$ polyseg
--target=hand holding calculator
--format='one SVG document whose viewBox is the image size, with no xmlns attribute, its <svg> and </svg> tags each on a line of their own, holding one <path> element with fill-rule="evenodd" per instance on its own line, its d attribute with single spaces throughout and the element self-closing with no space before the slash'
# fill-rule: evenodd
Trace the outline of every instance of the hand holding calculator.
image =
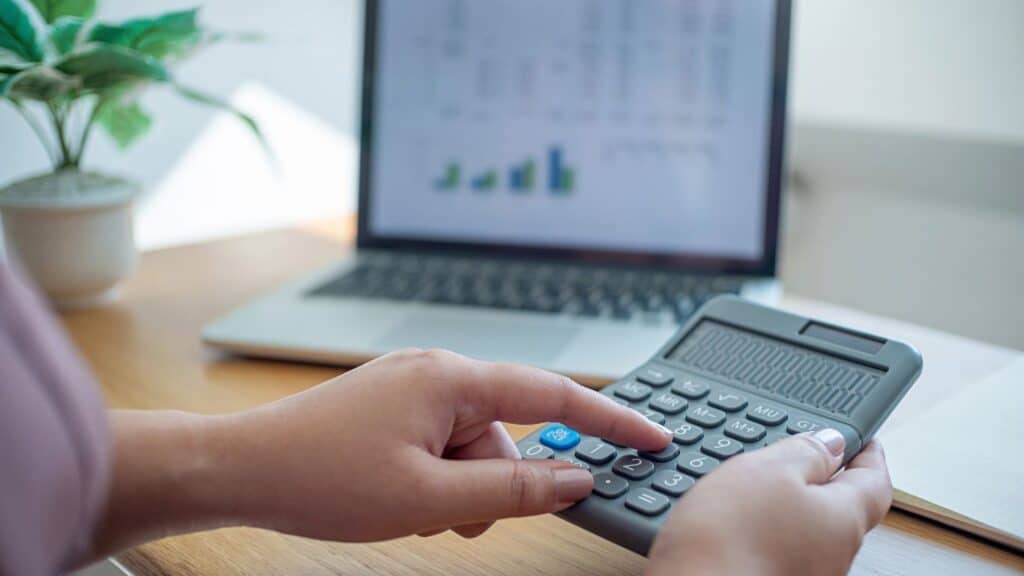
<svg viewBox="0 0 1024 576">
<path fill-rule="evenodd" d="M 833 428 L 847 440 L 843 463 L 849 462 L 871 438 L 921 372 L 921 356 L 909 345 L 840 328 L 729 297 L 721 297 L 710 302 L 646 364 L 601 392 L 672 430 L 674 441 L 658 453 L 638 452 L 600 438 L 586 437 L 559 423 L 535 432 L 518 444 L 524 459 L 562 459 L 594 473 L 593 495 L 559 514 L 567 520 L 641 554 L 646 554 L 673 504 L 697 482 L 729 458 L 758 449 L 794 434 Z"/>
</svg>

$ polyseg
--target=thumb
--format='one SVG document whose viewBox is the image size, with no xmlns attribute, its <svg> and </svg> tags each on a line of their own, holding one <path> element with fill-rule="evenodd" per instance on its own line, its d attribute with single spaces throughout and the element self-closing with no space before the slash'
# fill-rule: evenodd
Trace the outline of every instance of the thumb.
<svg viewBox="0 0 1024 576">
<path fill-rule="evenodd" d="M 501 518 L 527 516 L 555 512 L 569 507 L 590 494 L 593 487 L 593 478 L 590 472 L 564 462 L 502 459 L 446 461 L 442 474 L 446 491 L 459 497 L 446 502 L 443 523 L 454 525 L 493 521 Z"/>
<path fill-rule="evenodd" d="M 767 460 L 766 464 L 773 467 L 792 470 L 802 477 L 808 484 L 823 484 L 828 482 L 841 466 L 845 447 L 845 439 L 840 432 L 833 429 L 823 429 L 816 432 L 802 434 L 783 440 L 755 453 L 756 456 Z"/>
</svg>

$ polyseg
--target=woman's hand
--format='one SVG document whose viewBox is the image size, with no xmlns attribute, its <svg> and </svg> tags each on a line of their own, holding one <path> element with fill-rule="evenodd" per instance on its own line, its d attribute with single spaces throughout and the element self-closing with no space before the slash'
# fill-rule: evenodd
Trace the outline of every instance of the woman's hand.
<svg viewBox="0 0 1024 576">
<path fill-rule="evenodd" d="M 891 486 L 881 446 L 873 441 L 837 476 L 845 443 L 841 435 L 831 429 L 811 435 L 800 435 L 729 461 L 700 482 L 676 506 L 652 548 L 648 573 L 653 576 L 721 574 L 798 575 L 831 575 L 846 574 L 866 534 L 881 521 L 891 502 Z"/>
<path fill-rule="evenodd" d="M 635 412 L 564 377 L 529 367 L 481 362 L 443 351 L 405 351 L 384 357 L 309 390 L 253 410 L 221 416 L 205 416 L 180 412 L 112 411 L 115 463 L 109 506 L 92 547 L 94 559 L 142 541 L 184 532 L 236 525 L 257 526 L 313 538 L 347 541 L 373 541 L 415 534 L 427 535 L 451 529 L 468 538 L 481 534 L 497 519 L 558 511 L 589 495 L 594 482 L 590 473 L 562 461 L 523 461 L 500 421 L 523 424 L 559 421 L 586 433 L 641 449 L 660 450 L 671 440 L 671 433 Z"/>
</svg>

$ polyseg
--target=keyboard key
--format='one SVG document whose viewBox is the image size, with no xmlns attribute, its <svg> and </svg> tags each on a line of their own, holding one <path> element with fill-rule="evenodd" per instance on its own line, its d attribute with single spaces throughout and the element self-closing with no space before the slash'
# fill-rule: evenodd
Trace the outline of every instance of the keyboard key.
<svg viewBox="0 0 1024 576">
<path fill-rule="evenodd" d="M 636 381 L 628 381 L 618 385 L 614 391 L 615 395 L 631 402 L 636 402 L 641 401 L 649 397 L 652 392 L 652 388 L 646 385 Z"/>
<path fill-rule="evenodd" d="M 762 439 L 766 433 L 764 426 L 742 419 L 736 419 L 727 424 L 724 430 L 725 435 L 743 442 L 755 442 Z"/>
<path fill-rule="evenodd" d="M 655 368 L 646 368 L 636 375 L 636 380 L 653 387 L 663 387 L 672 383 L 674 379 L 672 375 L 662 370 Z"/>
<path fill-rule="evenodd" d="M 686 413 L 686 420 L 694 424 L 707 428 L 713 428 L 718 426 L 725 421 L 726 415 L 722 412 L 713 408 L 701 406 L 695 406 Z"/>
<path fill-rule="evenodd" d="M 633 491 L 627 495 L 625 502 L 626 507 L 634 511 L 647 516 L 655 516 L 662 513 L 670 507 L 670 501 L 663 495 L 646 488 L 642 488 Z"/>
<path fill-rule="evenodd" d="M 736 412 L 741 410 L 746 407 L 748 403 L 746 398 L 738 394 L 731 392 L 716 392 L 711 394 L 708 400 L 708 404 L 716 408 L 729 412 Z"/>
<path fill-rule="evenodd" d="M 614 446 L 599 439 L 593 438 L 589 438 L 581 443 L 575 452 L 575 456 L 581 460 L 596 465 L 602 465 L 611 461 L 618 454 Z"/>
<path fill-rule="evenodd" d="M 699 478 L 713 471 L 719 464 L 718 460 L 710 456 L 697 452 L 689 452 L 681 455 L 677 463 L 678 470 Z"/>
<path fill-rule="evenodd" d="M 652 479 L 652 487 L 656 490 L 670 496 L 677 497 L 685 493 L 695 482 L 691 477 L 674 470 L 660 470 Z"/>
<path fill-rule="evenodd" d="M 691 400 L 697 400 L 703 397 L 709 393 L 710 387 L 705 383 L 689 378 L 685 378 L 675 383 L 672 387 L 672 391 L 685 397 Z"/>
<path fill-rule="evenodd" d="M 669 462 L 678 456 L 680 449 L 674 443 L 670 443 L 663 449 L 656 452 L 650 452 L 644 451 L 638 452 L 638 455 L 644 458 L 657 462 Z"/>
<path fill-rule="evenodd" d="M 655 410 L 648 408 L 637 409 L 638 411 L 651 421 L 657 424 L 664 424 L 666 420 L 664 414 Z"/>
<path fill-rule="evenodd" d="M 806 432 L 815 432 L 827 427 L 825 424 L 801 417 L 802 418 L 793 418 L 787 426 L 787 432 L 790 434 L 798 434 Z"/>
<path fill-rule="evenodd" d="M 740 442 L 721 435 L 709 435 L 702 444 L 701 449 L 705 453 L 721 460 L 729 458 L 743 452 L 744 448 Z"/>
<path fill-rule="evenodd" d="M 629 485 L 627 481 L 609 473 L 601 473 L 594 476 L 594 484 L 593 493 L 605 498 L 611 499 L 619 497 L 629 489 Z"/>
<path fill-rule="evenodd" d="M 755 405 L 747 411 L 747 417 L 751 420 L 767 426 L 775 426 L 781 424 L 787 419 L 788 415 L 784 410 L 764 404 L 759 403 Z"/>
<path fill-rule="evenodd" d="M 542 431 L 539 438 L 540 442 L 546 446 L 554 450 L 561 451 L 569 450 L 575 447 L 580 441 L 580 436 L 576 431 L 561 424 L 555 424 L 549 426 Z"/>
<path fill-rule="evenodd" d="M 633 480 L 641 480 L 649 476 L 653 473 L 655 468 L 654 464 L 650 461 L 635 455 L 627 455 L 619 458 L 614 462 L 612 468 L 615 473 Z"/>
<path fill-rule="evenodd" d="M 619 398 L 612 398 L 613 401 L 622 406 L 626 407 L 630 407 L 630 403 L 627 401 L 623 399 Z"/>
<path fill-rule="evenodd" d="M 695 425 L 681 420 L 670 422 L 667 426 L 673 433 L 673 441 L 678 444 L 687 445 L 694 444 L 702 439 L 704 433 L 702 429 Z"/>
<path fill-rule="evenodd" d="M 650 407 L 663 413 L 671 415 L 677 414 L 686 409 L 688 402 L 683 398 L 669 392 L 662 392 L 655 395 L 649 404 Z"/>
<path fill-rule="evenodd" d="M 572 457 L 568 456 L 562 456 L 555 458 L 555 460 L 568 463 L 573 465 L 584 470 L 590 471 L 591 467 L 587 463 Z"/>
<path fill-rule="evenodd" d="M 529 460 L 542 460 L 551 458 L 554 456 L 554 452 L 550 448 L 538 443 L 530 443 L 523 446 L 520 451 L 523 458 Z"/>
</svg>

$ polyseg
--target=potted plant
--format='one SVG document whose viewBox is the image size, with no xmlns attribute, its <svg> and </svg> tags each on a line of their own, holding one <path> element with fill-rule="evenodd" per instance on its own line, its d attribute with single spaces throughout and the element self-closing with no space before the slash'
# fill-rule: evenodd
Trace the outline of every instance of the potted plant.
<svg viewBox="0 0 1024 576">
<path fill-rule="evenodd" d="M 132 269 L 136 260 L 132 206 L 139 188 L 132 180 L 82 169 L 83 157 L 96 126 L 106 132 L 120 148 L 133 144 L 149 127 L 152 119 L 138 103 L 141 89 L 156 84 L 168 86 L 186 99 L 235 112 L 260 137 L 256 122 L 218 99 L 182 85 L 173 75 L 170 66 L 225 36 L 201 28 L 197 20 L 198 8 L 111 23 L 93 21 L 97 0 L 0 0 L 0 99 L 14 106 L 33 130 L 51 158 L 53 171 L 11 184 L 0 191 L 0 204 L 6 248 L 10 258 L 28 273 L 59 308 L 91 306 L 114 298 L 118 284 Z"/>
</svg>

